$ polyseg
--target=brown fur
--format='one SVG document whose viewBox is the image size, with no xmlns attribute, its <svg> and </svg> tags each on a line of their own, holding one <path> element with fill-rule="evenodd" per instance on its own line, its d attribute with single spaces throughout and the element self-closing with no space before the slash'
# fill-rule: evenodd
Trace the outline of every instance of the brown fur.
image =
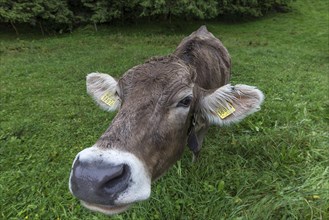
<svg viewBox="0 0 329 220">
<path fill-rule="evenodd" d="M 201 26 L 198 30 L 194 32 L 189 36 L 183 39 L 182 41 L 176 49 L 174 54 L 183 60 L 187 64 L 194 67 L 196 71 L 197 75 L 195 83 L 200 87 L 207 90 L 212 89 L 216 89 L 228 83 L 230 78 L 231 59 L 228 52 L 222 43 L 209 32 L 207 30 L 205 26 Z"/>
<path fill-rule="evenodd" d="M 220 41 L 207 31 L 205 27 L 201 28 L 183 40 L 172 55 L 166 57 L 154 58 L 141 65 L 135 67 L 126 72 L 119 82 L 119 95 L 122 102 L 120 110 L 107 130 L 98 141 L 97 145 L 102 148 L 111 148 L 116 147 L 134 154 L 144 162 L 153 180 L 160 176 L 181 157 L 188 135 L 188 129 L 191 124 L 191 115 L 199 111 L 196 108 L 199 96 L 207 90 L 213 90 L 229 82 L 230 74 L 230 58 L 227 51 Z M 180 109 L 175 106 L 183 97 L 178 97 L 179 94 L 188 94 L 190 90 L 194 97 L 192 105 L 187 116 L 181 113 L 185 109 Z M 201 145 L 203 137 L 209 127 L 205 121 L 200 118 L 197 122 L 196 134 Z"/>
</svg>

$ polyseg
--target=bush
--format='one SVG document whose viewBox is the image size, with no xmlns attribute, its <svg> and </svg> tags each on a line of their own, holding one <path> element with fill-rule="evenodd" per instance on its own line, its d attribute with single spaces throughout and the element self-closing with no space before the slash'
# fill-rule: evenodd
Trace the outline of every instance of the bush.
<svg viewBox="0 0 329 220">
<path fill-rule="evenodd" d="M 190 0 L 192 1 L 186 0 L 145 0 L 141 2 L 143 10 L 141 16 L 145 16 L 164 15 L 164 17 L 169 19 L 173 16 L 178 17 L 192 18 L 203 19 L 208 19 L 216 17 L 218 14 L 217 8 L 217 4 L 216 0 L 205 1 L 195 0 Z"/>
<path fill-rule="evenodd" d="M 244 16 L 259 17 L 263 16 L 269 12 L 273 10 L 277 10 L 282 11 L 288 10 L 288 4 L 293 0 L 232 0 L 218 0 L 218 11 L 219 15 L 229 15 Z"/>
<path fill-rule="evenodd" d="M 56 29 L 71 28 L 72 24 L 73 17 L 74 17 L 72 12 L 67 5 L 67 1 L 63 0 L 5 0 L 0 0 L 0 22 L 11 23 L 17 32 L 16 28 L 14 24 L 17 23 L 25 23 L 36 26 L 35 25 L 39 24 L 43 33 L 43 26 L 47 24 L 47 29 Z"/>
<path fill-rule="evenodd" d="M 209 19 L 214 18 L 220 15 L 231 15 L 261 17 L 273 9 L 285 9 L 292 0 L 191 0 L 129 0 L 125 1 L 113 0 L 0 0 L 0 22 L 5 23 L 10 23 L 15 29 L 15 24 L 24 23 L 34 25 L 40 25 L 42 32 L 46 26 L 46 30 L 54 30 L 58 31 L 71 30 L 73 26 L 88 23 L 105 23 L 117 20 L 137 19 L 143 17 L 158 17 L 169 20 L 173 17 L 178 17 L 188 19 Z"/>
</svg>

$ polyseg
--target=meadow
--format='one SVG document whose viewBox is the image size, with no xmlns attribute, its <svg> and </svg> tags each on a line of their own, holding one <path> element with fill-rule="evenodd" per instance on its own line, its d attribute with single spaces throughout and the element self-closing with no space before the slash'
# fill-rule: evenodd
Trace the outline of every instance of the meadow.
<svg viewBox="0 0 329 220">
<path fill-rule="evenodd" d="M 247 84 L 256 86 L 264 92 L 266 98 L 261 110 L 237 125 L 220 128 L 213 127 L 207 135 L 199 160 L 192 164 L 192 155 L 186 146 L 183 158 L 160 179 L 152 185 L 152 194 L 149 200 L 136 204 L 123 214 L 111 217 L 116 220 L 131 219 L 236 219 L 329 219 L 329 95 L 328 1 L 298 0 L 292 4 L 292 11 L 288 13 L 272 14 L 260 19 L 240 22 L 218 22 L 214 21 L 165 24 L 145 24 L 99 27 L 97 32 L 88 26 L 76 30 L 72 33 L 52 36 L 43 36 L 37 32 L 21 32 L 18 37 L 11 28 L 0 32 L 0 174 L 0 219 L 109 219 L 109 217 L 86 210 L 68 191 L 68 179 L 72 161 L 79 151 L 92 145 L 110 124 L 115 114 L 101 111 L 86 93 L 85 82 L 86 74 L 97 71 L 119 77 L 127 70 L 153 56 L 167 55 L 172 52 L 182 39 L 203 24 L 224 43 L 232 57 L 232 84 Z"/>
</svg>

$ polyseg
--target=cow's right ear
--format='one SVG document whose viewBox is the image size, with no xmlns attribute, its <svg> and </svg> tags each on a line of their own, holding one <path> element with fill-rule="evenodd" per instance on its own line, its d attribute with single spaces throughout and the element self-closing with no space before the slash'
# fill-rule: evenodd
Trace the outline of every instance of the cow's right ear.
<svg viewBox="0 0 329 220">
<path fill-rule="evenodd" d="M 87 75 L 86 80 L 87 92 L 96 102 L 101 108 L 107 111 L 114 111 L 118 109 L 121 103 L 121 101 L 119 97 L 117 92 L 118 90 L 118 84 L 116 80 L 114 78 L 107 74 L 99 73 L 91 73 Z"/>
</svg>

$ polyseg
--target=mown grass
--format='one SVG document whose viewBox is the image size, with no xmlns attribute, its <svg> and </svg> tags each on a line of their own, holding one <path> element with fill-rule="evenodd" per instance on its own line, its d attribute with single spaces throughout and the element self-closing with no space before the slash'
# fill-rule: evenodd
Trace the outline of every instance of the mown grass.
<svg viewBox="0 0 329 220">
<path fill-rule="evenodd" d="M 329 55 L 328 48 L 328 1 L 305 0 L 295 2 L 291 13 L 271 15 L 259 20 L 240 23 L 229 23 L 207 22 L 208 29 L 223 41 L 232 56 L 233 64 L 232 84 L 241 83 L 258 86 L 267 96 L 261 111 L 232 127 L 211 129 L 205 142 L 200 159 L 197 163 L 191 163 L 191 154 L 187 149 L 182 159 L 162 178 L 152 185 L 152 195 L 149 200 L 135 205 L 128 212 L 111 218 L 114 219 L 329 219 L 329 137 L 328 123 L 329 119 L 328 82 Z M 0 72 L 1 76 L 0 143 L 0 219 L 108 219 L 108 217 L 84 209 L 68 190 L 68 180 L 72 159 L 82 149 L 92 145 L 107 127 L 115 115 L 101 111 L 85 93 L 85 74 L 95 71 L 106 72 L 118 77 L 131 67 L 154 55 L 165 55 L 173 51 L 182 38 L 197 28 L 201 23 L 168 25 L 142 25 L 126 27 L 104 27 L 97 33 L 87 27 L 66 35 L 43 37 L 37 34 L 23 34 L 18 37 L 11 31 L 1 32 L 1 59 Z"/>
</svg>

